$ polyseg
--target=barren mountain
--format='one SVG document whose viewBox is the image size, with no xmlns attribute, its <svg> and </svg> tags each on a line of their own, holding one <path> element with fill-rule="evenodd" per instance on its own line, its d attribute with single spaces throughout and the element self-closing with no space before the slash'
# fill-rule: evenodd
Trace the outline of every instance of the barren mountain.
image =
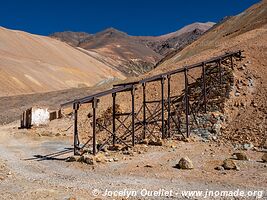
<svg viewBox="0 0 267 200">
<path fill-rule="evenodd" d="M 235 143 L 250 142 L 255 145 L 259 145 L 266 140 L 267 98 L 267 58 L 267 8 L 267 1 L 263 1 L 235 16 L 230 17 L 220 24 L 215 27 L 196 41 L 171 57 L 164 60 L 153 73 L 156 73 L 192 63 L 194 63 L 222 53 L 234 50 L 244 50 L 245 59 L 242 66 L 234 70 L 235 81 L 231 98 L 226 103 L 225 108 L 225 112 L 227 116 L 227 127 L 224 128 L 221 138 Z"/>
<path fill-rule="evenodd" d="M 228 18 L 215 26 L 191 44 L 170 54 L 153 70 L 138 77 L 126 78 L 126 82 L 147 77 L 195 63 L 201 62 L 229 51 L 243 50 L 243 58 L 233 57 L 233 67 L 230 59 L 221 61 L 222 66 L 227 67 L 227 71 L 208 64 L 205 69 L 206 79 L 201 76 L 202 70 L 198 68 L 190 69 L 188 73 L 189 89 L 182 91 L 186 84 L 184 74 L 173 74 L 170 81 L 171 88 L 159 81 L 148 83 L 144 94 L 140 85 L 136 85 L 134 96 L 127 92 L 117 93 L 114 104 L 111 94 L 100 99 L 96 111 L 90 102 L 80 106 L 78 115 L 74 114 L 72 108 L 66 108 L 62 110 L 63 117 L 52 121 L 47 125 L 25 129 L 18 129 L 20 121 L 0 126 L 0 165 L 1 199 L 70 199 L 191 199 L 267 199 L 266 153 L 267 147 L 267 78 L 267 1 L 262 1 L 236 16 Z M 69 80 L 74 80 L 80 83 L 88 80 L 96 82 L 96 78 L 105 79 L 107 75 L 123 77 L 119 72 L 106 66 L 115 66 L 117 61 L 111 55 L 116 55 L 126 61 L 127 56 L 118 54 L 118 48 L 113 45 L 121 45 L 115 38 L 129 38 L 126 34 L 111 30 L 98 35 L 96 40 L 87 40 L 88 49 L 84 49 L 79 46 L 74 48 L 67 44 L 53 39 L 0 28 L 0 77 L 1 91 L 14 91 L 18 88 L 24 91 L 65 87 Z M 0 121 L 10 122 L 10 113 L 17 114 L 32 104 L 46 102 L 50 106 L 60 101 L 66 101 L 102 91 L 113 86 L 109 84 L 89 91 L 84 88 L 40 94 L 5 97 L 0 97 Z M 178 118 L 179 129 L 184 129 L 184 125 L 180 119 L 187 118 L 190 122 L 190 130 L 191 134 L 189 138 L 179 137 L 180 130 L 175 131 L 170 139 L 160 139 L 167 116 L 162 110 L 165 99 L 170 102 L 173 109 L 169 116 Z M 185 112 L 185 104 L 200 103 L 196 106 L 202 107 L 201 100 L 190 94 L 195 93 L 201 95 L 204 90 L 222 100 L 220 109 L 208 109 L 193 116 L 192 107 L 189 105 L 189 115 Z M 217 81 L 229 86 L 229 92 L 225 98 L 217 95 Z M 144 126 L 147 139 L 131 147 L 128 138 L 132 136 L 138 141 L 137 133 L 143 133 Z M 80 155 L 73 156 L 73 138 L 79 139 Z M 67 40 L 81 44 L 86 39 L 73 33 Z M 213 137 L 204 140 L 200 132 L 204 130 Z M 99 152 L 95 156 L 91 155 L 94 141 Z M 179 36 L 170 33 L 163 41 L 171 40 Z M 188 98 L 175 98 L 183 92 L 189 94 Z M 192 124 L 203 127 L 193 133 Z M 211 105 L 213 98 L 208 94 L 206 104 Z M 108 46 L 102 43 L 109 37 L 113 38 Z M 146 37 L 142 44 L 156 39 Z M 93 140 L 93 128 L 97 139 Z M 116 112 L 111 112 L 113 103 Z M 143 107 L 148 115 L 143 116 Z M 197 28 L 192 32 L 200 33 Z M 172 96 L 167 99 L 167 92 Z M 175 105 L 175 100 L 182 104 Z M 216 75 L 224 75 L 219 79 Z M 144 96 L 146 103 L 142 104 Z M 180 34 L 187 35 L 187 31 Z M 78 137 L 74 134 L 78 130 Z M 116 144 L 112 144 L 113 137 Z M 134 111 L 132 116 L 129 110 Z"/>
<path fill-rule="evenodd" d="M 85 39 L 90 36 L 90 34 L 83 32 L 77 32 L 67 31 L 65 32 L 56 32 L 51 35 L 51 36 L 55 38 L 59 38 L 63 41 L 68 43 L 69 44 L 73 46 L 79 46 L 80 43 L 84 41 L 84 39 Z"/>
<path fill-rule="evenodd" d="M 113 68 L 111 68 L 94 58 L 60 41 L 47 37 L 35 35 L 20 31 L 10 30 L 0 27 L 0 86 L 0 96 L 50 91 L 81 87 L 94 85 L 99 82 L 105 79 L 119 78 L 123 79 L 124 77 L 122 73 Z"/>
<path fill-rule="evenodd" d="M 175 32 L 160 36 L 130 36 L 125 33 L 112 28 L 110 28 L 95 34 L 87 35 L 85 33 L 77 32 L 64 32 L 51 34 L 51 37 L 57 38 L 68 43 L 86 50 L 94 51 L 98 55 L 104 56 L 107 59 L 102 61 L 111 66 L 115 67 L 127 75 L 136 75 L 151 70 L 158 61 L 162 59 L 164 55 L 176 49 L 182 48 L 198 38 L 206 31 L 214 25 L 214 23 L 209 22 L 207 23 L 195 23 L 187 26 Z"/>
<path fill-rule="evenodd" d="M 85 39 L 79 46 L 84 49 L 91 50 L 117 61 L 120 70 L 126 73 L 130 73 L 133 72 L 133 74 L 143 73 L 144 72 L 152 69 L 152 68 L 162 56 L 158 54 L 152 50 L 141 43 L 138 42 L 133 38 L 125 33 L 112 28 L 110 28 L 103 31 L 90 36 Z"/>
<path fill-rule="evenodd" d="M 156 63 L 163 57 L 160 55 L 125 33 L 117 30 L 113 28 L 110 28 L 95 34 L 91 35 L 88 34 L 86 37 L 80 37 L 81 33 L 79 31 L 75 34 L 72 32 L 68 32 L 56 33 L 51 35 L 52 37 L 57 38 L 68 43 L 70 43 L 74 46 L 87 50 L 95 52 L 95 57 L 100 55 L 106 59 L 104 60 L 100 58 L 101 61 L 113 67 L 115 67 L 122 72 L 127 75 L 137 75 L 144 72 L 151 70 Z"/>
<path fill-rule="evenodd" d="M 208 23 L 194 23 L 186 26 L 179 30 L 178 31 L 163 35 L 155 37 L 148 37 L 144 36 L 136 37 L 138 39 L 156 52 L 162 55 L 165 55 L 175 50 L 179 50 L 191 43 L 197 39 L 208 30 L 212 27 L 213 27 L 215 23 L 211 22 L 206 22 Z"/>
</svg>

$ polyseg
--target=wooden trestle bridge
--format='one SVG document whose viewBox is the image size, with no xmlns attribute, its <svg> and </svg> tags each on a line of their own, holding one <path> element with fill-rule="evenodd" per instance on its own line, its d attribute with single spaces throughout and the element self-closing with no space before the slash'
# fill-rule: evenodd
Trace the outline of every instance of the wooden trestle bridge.
<svg viewBox="0 0 267 200">
<path fill-rule="evenodd" d="M 195 116 L 212 110 L 215 104 L 216 109 L 221 109 L 218 106 L 227 96 L 231 90 L 231 80 L 233 83 L 233 75 L 234 61 L 242 59 L 242 51 L 229 52 L 202 62 L 188 66 L 180 67 L 174 70 L 163 73 L 137 81 L 114 85 L 111 89 L 69 102 L 61 105 L 62 106 L 73 104 L 74 126 L 74 154 L 77 155 L 85 147 L 89 147 L 94 155 L 102 149 L 108 144 L 115 144 L 119 143 L 128 146 L 132 146 L 155 134 L 157 128 L 159 136 L 163 139 L 172 137 L 179 134 L 185 137 L 190 137 L 190 127 L 198 124 Z M 87 125 L 92 127 L 92 132 L 87 142 L 83 144 L 79 142 L 78 119 L 78 114 L 80 106 L 88 103 L 92 105 L 92 123 Z M 98 105 L 102 96 L 112 95 L 112 112 L 110 122 L 108 125 L 101 123 L 97 120 L 97 114 Z M 129 105 L 130 112 L 124 113 L 119 113 L 116 111 L 117 93 L 127 92 L 131 97 L 131 101 Z M 160 99 L 147 100 L 147 85 L 153 82 L 160 82 Z M 176 83 L 171 81 L 172 77 L 177 74 L 183 75 L 183 90 L 177 95 L 171 96 L 171 88 L 175 88 L 172 84 Z M 100 144 L 98 141 L 99 131 L 105 131 L 107 135 Z M 142 93 L 142 103 L 136 104 L 136 91 Z M 199 69 L 200 73 L 199 77 L 195 78 L 189 74 L 194 69 Z M 194 81 L 191 84 L 189 78 Z M 119 129 L 125 129 L 120 132 Z M 164 87 L 165 83 L 168 86 Z"/>
</svg>

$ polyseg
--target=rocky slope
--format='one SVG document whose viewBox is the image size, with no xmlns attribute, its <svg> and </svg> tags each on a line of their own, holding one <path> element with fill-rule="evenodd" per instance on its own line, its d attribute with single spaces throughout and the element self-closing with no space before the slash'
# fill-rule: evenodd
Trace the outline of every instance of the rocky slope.
<svg viewBox="0 0 267 200">
<path fill-rule="evenodd" d="M 57 38 L 68 43 L 70 43 L 74 46 L 82 49 L 80 50 L 86 50 L 93 51 L 97 57 L 104 57 L 105 59 L 100 58 L 101 61 L 105 62 L 111 66 L 115 67 L 126 75 L 130 76 L 139 74 L 151 70 L 156 63 L 162 58 L 162 56 L 128 35 L 127 34 L 112 28 L 110 28 L 93 35 L 89 35 L 84 38 L 83 37 L 81 42 L 77 42 L 77 38 L 79 38 L 80 32 L 77 32 L 74 36 L 71 32 L 56 33 L 51 35 L 52 37 Z"/>
<path fill-rule="evenodd" d="M 147 71 L 151 70 L 158 60 L 162 58 L 162 56 L 156 53 L 152 50 L 141 43 L 138 42 L 133 38 L 129 36 L 125 33 L 112 28 L 110 28 L 96 34 L 86 38 L 79 46 L 84 49 L 93 51 L 117 61 L 118 65 L 117 64 L 118 69 L 119 69 L 127 74 L 138 74 Z"/>
<path fill-rule="evenodd" d="M 169 53 L 175 50 L 181 50 L 182 48 L 196 40 L 203 34 L 208 30 L 216 24 L 212 22 L 202 23 L 198 23 L 198 22 L 186 26 L 179 30 L 178 31 L 163 35 L 155 37 L 135 37 L 138 39 L 156 52 L 164 56 Z"/>
<path fill-rule="evenodd" d="M 120 71 L 110 67 L 91 56 L 89 56 L 75 48 L 74 48 L 67 44 L 49 37 L 35 35 L 20 31 L 11 30 L 0 27 L 0 96 L 16 95 L 21 94 L 52 91 L 79 87 L 92 86 L 105 79 L 121 78 L 120 79 L 125 78 Z"/>
<path fill-rule="evenodd" d="M 68 43 L 69 44 L 73 46 L 79 46 L 80 43 L 84 41 L 87 37 L 91 36 L 90 34 L 83 32 L 77 32 L 67 31 L 65 32 L 57 32 L 51 35 L 52 37 L 59 38 L 63 41 Z"/>
<path fill-rule="evenodd" d="M 94 51 L 97 56 L 104 56 L 105 60 L 102 59 L 102 61 L 118 69 L 127 75 L 137 75 L 151 70 L 157 62 L 163 58 L 168 53 L 174 50 L 180 49 L 197 39 L 206 31 L 214 25 L 214 23 L 209 22 L 207 23 L 195 23 L 187 26 L 175 32 L 160 36 L 131 36 L 125 33 L 112 28 L 110 28 L 95 34 L 87 34 L 79 32 L 60 32 L 52 34 L 50 37 L 57 38 L 74 46 L 81 48 L 85 50 Z"/>
<path fill-rule="evenodd" d="M 240 49 L 244 51 L 245 58 L 241 66 L 239 65 L 234 69 L 235 84 L 232 90 L 232 94 L 230 98 L 226 103 L 224 111 L 227 117 L 227 125 L 222 128 L 222 134 L 219 139 L 241 144 L 250 143 L 259 146 L 266 141 L 266 132 L 267 106 L 266 102 L 267 98 L 267 80 L 266 82 L 267 72 L 266 68 L 267 62 L 267 44 L 266 40 L 267 36 L 267 1 L 261 1 L 238 15 L 229 18 L 211 30 L 196 41 L 179 52 L 164 60 L 153 73 L 156 73 L 174 68 L 203 60 L 212 56 L 220 54 L 228 51 Z"/>
</svg>

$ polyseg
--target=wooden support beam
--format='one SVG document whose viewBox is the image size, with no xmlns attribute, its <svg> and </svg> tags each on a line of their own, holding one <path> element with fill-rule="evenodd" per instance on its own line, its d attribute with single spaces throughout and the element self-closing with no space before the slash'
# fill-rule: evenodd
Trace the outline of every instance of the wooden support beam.
<svg viewBox="0 0 267 200">
<path fill-rule="evenodd" d="M 79 155 L 79 146 L 78 131 L 78 115 L 79 105 L 76 101 L 74 104 L 73 102 L 73 106 L 74 122 L 74 155 Z"/>
<path fill-rule="evenodd" d="M 135 93 L 135 88 L 134 85 L 131 91 L 131 95 L 132 99 L 131 98 L 132 104 L 132 146 L 136 145 L 135 144 L 135 97 L 134 99 Z"/>
<path fill-rule="evenodd" d="M 113 125 L 112 128 L 113 132 L 112 130 L 113 134 L 113 138 L 112 142 L 113 140 L 113 145 L 115 145 L 116 141 L 116 93 L 112 93 L 113 100 L 112 104 L 113 108 L 112 125 Z"/>
<path fill-rule="evenodd" d="M 202 89 L 204 101 L 203 100 L 204 104 L 204 110 L 206 114 L 207 111 L 207 104 L 206 89 L 206 71 L 205 67 L 206 69 L 206 65 L 204 62 L 202 65 L 202 87 L 203 87 Z"/>
<path fill-rule="evenodd" d="M 94 98 L 92 102 L 93 114 L 93 123 L 92 121 L 93 129 L 93 154 L 96 155 L 96 148 L 97 150 L 96 145 L 96 110 L 98 102 L 98 99 L 96 98 Z"/>
<path fill-rule="evenodd" d="M 146 137 L 146 124 L 147 126 L 146 121 L 146 83 L 144 83 L 142 84 L 143 92 L 143 139 L 147 138 Z"/>
<path fill-rule="evenodd" d="M 168 137 L 170 137 L 170 123 L 171 115 L 170 117 L 171 113 L 171 103 L 170 88 L 171 87 L 170 80 L 171 76 L 167 76 L 168 84 L 167 99 L 168 104 L 167 108 L 168 114 L 167 123 L 168 133 Z"/>
<path fill-rule="evenodd" d="M 189 96 L 188 91 L 188 70 L 186 67 L 184 71 L 185 87 L 185 106 L 186 122 L 186 136 L 188 137 L 190 136 L 189 123 L 189 99 L 188 94 Z"/>
<path fill-rule="evenodd" d="M 165 103 L 164 98 L 164 85 L 165 79 L 166 78 L 162 77 L 161 82 L 161 117 L 162 125 L 161 130 L 162 134 L 162 138 L 163 140 L 166 136 L 165 135 L 164 115 L 164 101 Z"/>
</svg>

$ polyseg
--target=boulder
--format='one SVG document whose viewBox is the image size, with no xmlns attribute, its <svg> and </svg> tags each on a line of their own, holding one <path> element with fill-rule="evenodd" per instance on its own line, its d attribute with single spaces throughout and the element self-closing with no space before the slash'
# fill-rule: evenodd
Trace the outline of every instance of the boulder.
<svg viewBox="0 0 267 200">
<path fill-rule="evenodd" d="M 264 153 L 261 159 L 262 159 L 263 162 L 267 162 L 267 153 Z"/>
<path fill-rule="evenodd" d="M 105 146 L 101 148 L 100 151 L 104 152 L 108 152 L 109 151 L 107 146 Z"/>
<path fill-rule="evenodd" d="M 236 97 L 240 96 L 240 93 L 239 92 L 235 92 L 235 96 L 238 96 Z"/>
<path fill-rule="evenodd" d="M 97 154 L 95 157 L 95 161 L 99 163 L 105 162 L 106 158 L 105 155 L 101 154 Z"/>
<path fill-rule="evenodd" d="M 221 124 L 217 122 L 218 123 L 213 124 L 212 129 L 215 134 L 219 134 L 221 130 L 221 126 L 222 128 Z"/>
<path fill-rule="evenodd" d="M 149 142 L 149 140 L 148 139 L 144 139 L 139 143 L 142 144 L 146 144 L 146 146 Z"/>
<path fill-rule="evenodd" d="M 140 154 L 142 154 L 144 152 L 140 150 L 139 149 L 137 153 Z"/>
<path fill-rule="evenodd" d="M 132 156 L 133 155 L 133 151 L 131 150 L 125 150 L 121 153 L 124 155 L 131 155 Z"/>
<path fill-rule="evenodd" d="M 116 145 L 112 145 L 108 147 L 108 150 L 111 151 L 121 151 L 123 148 L 123 146 L 119 144 L 114 144 Z"/>
<path fill-rule="evenodd" d="M 239 70 L 245 70 L 245 66 L 243 65 L 237 68 Z"/>
<path fill-rule="evenodd" d="M 148 143 L 150 145 L 158 146 L 162 146 L 163 144 L 163 143 L 162 139 L 158 138 L 159 139 L 155 140 L 150 139 Z"/>
<path fill-rule="evenodd" d="M 89 118 L 93 117 L 92 113 L 90 111 L 87 115 L 88 119 Z"/>
<path fill-rule="evenodd" d="M 148 144 L 149 145 L 154 145 L 155 141 L 153 139 L 149 139 Z"/>
<path fill-rule="evenodd" d="M 223 166 L 225 170 L 232 170 L 237 169 L 237 166 L 235 162 L 233 161 L 235 160 L 230 159 L 226 159 L 225 161 L 224 159 Z"/>
<path fill-rule="evenodd" d="M 81 156 L 80 162 L 86 163 L 86 164 L 90 165 L 94 165 L 94 158 L 92 156 L 88 155 L 85 155 Z"/>
<path fill-rule="evenodd" d="M 120 160 L 118 158 L 114 157 L 113 160 L 114 162 L 118 162 Z"/>
<path fill-rule="evenodd" d="M 81 156 L 71 156 L 67 158 L 66 161 L 67 162 L 78 162 L 80 160 Z"/>
<path fill-rule="evenodd" d="M 246 154 L 242 152 L 237 152 L 232 155 L 235 156 L 237 160 L 249 160 Z"/>
<path fill-rule="evenodd" d="M 160 138 L 156 140 L 155 146 L 163 146 L 163 143 L 162 138 L 161 140 Z"/>
<path fill-rule="evenodd" d="M 184 142 L 188 142 L 187 143 L 191 141 L 189 140 L 191 139 L 183 137 L 182 141 Z"/>
<path fill-rule="evenodd" d="M 92 153 L 92 149 L 90 148 L 88 148 L 84 147 L 82 151 L 82 154 L 91 154 Z"/>
<path fill-rule="evenodd" d="M 147 164 L 143 167 L 150 168 L 154 167 L 150 164 Z"/>
<path fill-rule="evenodd" d="M 243 145 L 243 149 L 246 150 L 250 150 L 255 146 L 251 143 L 246 143 L 244 144 Z"/>
<path fill-rule="evenodd" d="M 222 166 L 217 166 L 215 169 L 215 170 L 222 171 L 224 170 L 224 167 Z"/>
<path fill-rule="evenodd" d="M 177 165 L 178 168 L 183 169 L 193 169 L 194 167 L 192 161 L 186 156 L 187 157 L 182 157 Z"/>
</svg>

